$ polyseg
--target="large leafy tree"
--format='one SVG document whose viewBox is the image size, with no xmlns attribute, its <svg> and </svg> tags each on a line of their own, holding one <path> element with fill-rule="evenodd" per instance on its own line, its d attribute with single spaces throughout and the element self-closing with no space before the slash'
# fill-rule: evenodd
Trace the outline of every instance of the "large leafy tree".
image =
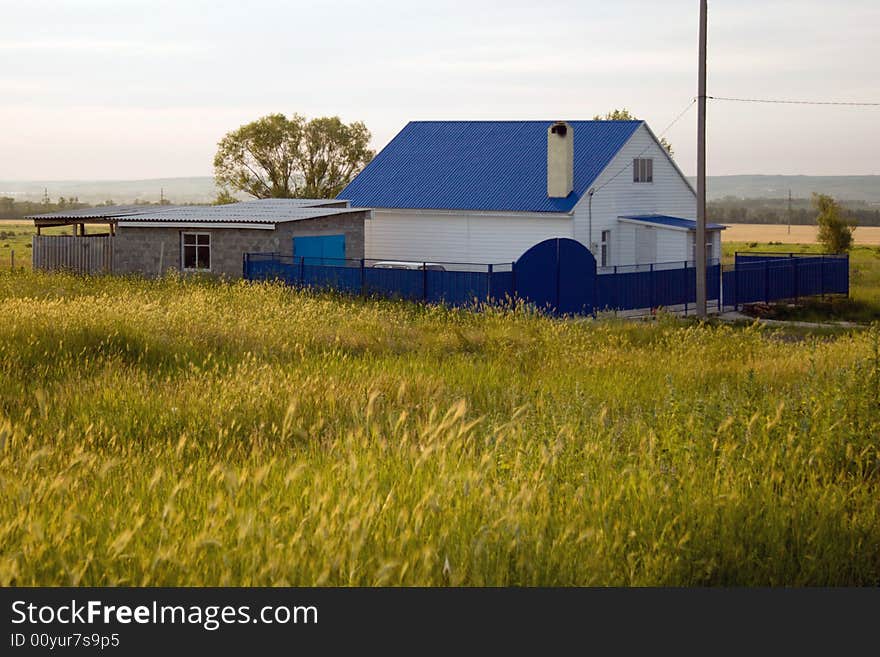
<svg viewBox="0 0 880 657">
<path fill-rule="evenodd" d="M 369 148 L 370 132 L 362 122 L 344 123 L 337 117 L 316 118 L 309 121 L 296 114 L 289 118 L 281 114 L 270 114 L 228 133 L 219 141 L 214 163 L 216 184 L 221 190 L 221 196 L 230 197 L 232 192 L 243 192 L 256 198 L 333 198 L 375 155 Z"/>
<path fill-rule="evenodd" d="M 854 242 L 853 233 L 855 229 L 855 222 L 842 218 L 842 210 L 840 204 L 828 195 L 814 193 L 812 198 L 813 206 L 817 210 L 818 240 L 829 253 L 841 253 L 848 252 L 852 247 Z"/>
<path fill-rule="evenodd" d="M 638 120 L 628 109 L 623 108 L 621 109 L 615 109 L 606 113 L 605 115 L 595 115 L 592 120 L 619 120 L 623 121 L 634 120 Z M 667 141 L 665 137 L 660 137 L 660 145 L 668 152 L 671 157 L 674 153 L 671 144 Z"/>
</svg>

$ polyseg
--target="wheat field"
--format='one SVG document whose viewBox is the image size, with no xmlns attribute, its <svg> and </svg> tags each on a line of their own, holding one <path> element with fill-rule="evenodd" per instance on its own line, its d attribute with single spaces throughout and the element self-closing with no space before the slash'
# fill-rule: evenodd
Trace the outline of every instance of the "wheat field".
<svg viewBox="0 0 880 657">
<path fill-rule="evenodd" d="M 777 224 L 724 224 L 728 227 L 723 232 L 722 238 L 726 242 L 764 243 L 771 242 L 777 242 L 785 244 L 815 244 L 817 240 L 817 226 L 797 225 L 788 226 Z M 856 227 L 854 237 L 856 245 L 880 246 L 880 227 L 872 226 Z"/>
<path fill-rule="evenodd" d="M 664 317 L 652 322 L 552 320 L 515 308 L 474 312 L 309 293 L 269 284 L 227 283 L 174 278 L 152 281 L 2 271 L 0 286 L 0 585 L 880 585 L 880 327 L 812 336 L 748 326 L 702 325 Z"/>
</svg>

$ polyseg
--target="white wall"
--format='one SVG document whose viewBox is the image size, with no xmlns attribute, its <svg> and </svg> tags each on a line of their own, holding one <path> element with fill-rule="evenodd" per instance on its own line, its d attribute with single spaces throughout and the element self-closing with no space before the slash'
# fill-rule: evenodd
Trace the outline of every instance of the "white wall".
<svg viewBox="0 0 880 657">
<path fill-rule="evenodd" d="M 375 209 L 371 220 L 365 221 L 365 257 L 369 259 L 477 263 L 512 263 L 529 248 L 539 242 L 554 237 L 573 237 L 573 220 L 565 215 L 493 214 L 479 214 L 463 212 L 446 213 L 427 211 L 386 210 Z"/>
<path fill-rule="evenodd" d="M 611 230 L 613 260 L 609 265 L 627 265 L 635 263 L 635 225 L 618 221 L 619 215 L 660 214 L 692 219 L 696 218 L 696 198 L 694 192 L 682 177 L 661 147 L 655 141 L 646 127 L 642 124 L 593 184 L 594 193 L 592 201 L 592 244 L 599 245 L 602 230 Z M 690 249 L 685 231 L 662 230 L 658 228 L 657 262 L 662 262 L 686 259 Z M 575 208 L 575 238 L 585 244 L 590 245 L 589 197 L 586 192 Z M 634 183 L 632 173 L 634 157 L 653 158 L 653 183 Z M 593 251 L 598 256 L 598 246 Z"/>
</svg>

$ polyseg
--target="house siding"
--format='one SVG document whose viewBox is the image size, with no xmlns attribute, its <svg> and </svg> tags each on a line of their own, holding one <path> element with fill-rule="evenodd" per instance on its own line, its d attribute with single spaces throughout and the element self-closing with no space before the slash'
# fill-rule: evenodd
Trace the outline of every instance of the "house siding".
<svg viewBox="0 0 880 657">
<path fill-rule="evenodd" d="M 202 232 L 211 234 L 211 274 L 231 278 L 240 278 L 242 274 L 243 253 L 274 252 L 292 256 L 293 238 L 300 236 L 313 236 L 335 234 L 345 234 L 346 258 L 359 259 L 364 257 L 364 225 L 368 210 L 352 213 L 276 224 L 275 230 L 260 229 L 176 227 L 143 227 L 119 226 L 114 241 L 114 272 L 125 274 L 139 273 L 148 276 L 160 275 L 170 270 L 181 270 L 181 234 L 185 232 Z"/>
<path fill-rule="evenodd" d="M 436 213 L 375 209 L 365 228 L 365 245 L 366 257 L 371 259 L 463 263 L 506 263 L 515 261 L 530 247 L 550 237 L 574 237 L 572 218 L 567 215 L 549 215 L 545 217 L 511 214 L 486 215 L 463 212 Z"/>
</svg>

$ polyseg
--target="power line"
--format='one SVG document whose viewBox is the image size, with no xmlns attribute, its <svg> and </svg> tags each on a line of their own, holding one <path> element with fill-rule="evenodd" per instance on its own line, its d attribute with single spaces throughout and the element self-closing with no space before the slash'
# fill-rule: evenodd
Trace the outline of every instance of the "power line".
<svg viewBox="0 0 880 657">
<path fill-rule="evenodd" d="M 880 106 L 880 102 L 861 102 L 839 101 L 823 101 L 801 100 L 775 99 L 743 98 L 727 97 L 707 96 L 708 99 L 714 100 L 738 102 L 760 103 L 781 104 L 812 105 L 846 106 L 861 107 L 876 107 Z"/>
<path fill-rule="evenodd" d="M 698 100 L 694 97 L 688 104 L 657 136 L 658 141 L 684 116 Z M 615 179 L 623 172 L 630 169 L 632 165 L 627 164 L 601 185 L 595 188 L 590 191 L 591 195 L 596 193 Z M 654 145 L 650 142 L 644 149 L 635 156 L 637 158 L 642 155 Z"/>
</svg>

